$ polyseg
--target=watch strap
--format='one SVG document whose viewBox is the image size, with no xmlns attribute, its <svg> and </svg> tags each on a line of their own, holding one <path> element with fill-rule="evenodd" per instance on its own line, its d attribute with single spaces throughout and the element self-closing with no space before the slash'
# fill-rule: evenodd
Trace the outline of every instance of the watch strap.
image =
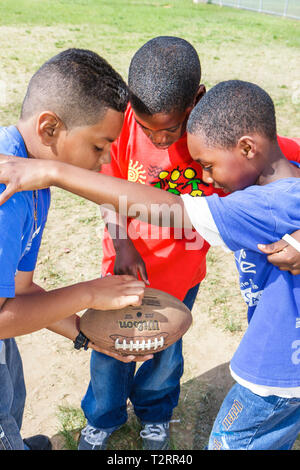
<svg viewBox="0 0 300 470">
<path fill-rule="evenodd" d="M 80 318 L 78 315 L 76 318 L 76 325 L 79 332 L 74 342 L 74 348 L 78 350 L 82 348 L 84 348 L 86 351 L 88 348 L 89 339 L 80 331 Z"/>
</svg>

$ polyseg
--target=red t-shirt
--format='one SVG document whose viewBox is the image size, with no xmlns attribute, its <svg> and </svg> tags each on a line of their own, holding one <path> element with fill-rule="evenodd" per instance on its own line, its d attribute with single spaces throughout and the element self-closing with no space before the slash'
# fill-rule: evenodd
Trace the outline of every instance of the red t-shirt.
<svg viewBox="0 0 300 470">
<path fill-rule="evenodd" d="M 117 141 L 112 144 L 111 151 L 111 164 L 102 166 L 102 172 L 116 177 L 154 186 L 178 195 L 187 193 L 195 197 L 208 196 L 215 192 L 224 195 L 220 190 L 214 189 L 212 185 L 205 184 L 202 180 L 202 169 L 200 165 L 193 161 L 188 151 L 186 134 L 166 150 L 157 149 L 145 134 L 135 120 L 130 105 L 126 112 L 122 131 Z M 206 254 L 209 248 L 208 243 L 195 231 L 181 231 L 165 227 L 161 228 L 132 219 L 128 219 L 128 233 L 135 246 L 145 263 L 150 283 L 150 287 L 159 289 L 169 293 L 182 300 L 190 288 L 202 281 L 206 273 Z M 115 258 L 115 252 L 111 238 L 106 229 L 103 240 L 103 251 L 102 274 L 113 273 Z M 300 161 L 300 143 L 280 137 L 279 144 L 284 147 L 284 153 L 292 159 Z"/>
</svg>

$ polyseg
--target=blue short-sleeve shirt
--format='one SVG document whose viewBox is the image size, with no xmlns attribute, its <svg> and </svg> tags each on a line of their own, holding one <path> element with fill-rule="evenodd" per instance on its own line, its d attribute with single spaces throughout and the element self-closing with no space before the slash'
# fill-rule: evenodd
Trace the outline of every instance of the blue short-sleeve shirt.
<svg viewBox="0 0 300 470">
<path fill-rule="evenodd" d="M 11 298 L 15 296 L 15 276 L 18 271 L 33 271 L 36 265 L 38 253 L 50 205 L 50 191 L 48 188 L 43 190 L 33 191 L 25 191 L 14 194 L 11 198 L 0 207 L 0 297 Z M 0 127 L 0 153 L 7 155 L 12 155 L 24 158 L 28 158 L 25 144 L 21 135 L 15 126 L 8 127 Z M 0 192 L 4 191 L 6 185 L 0 184 Z"/>
</svg>

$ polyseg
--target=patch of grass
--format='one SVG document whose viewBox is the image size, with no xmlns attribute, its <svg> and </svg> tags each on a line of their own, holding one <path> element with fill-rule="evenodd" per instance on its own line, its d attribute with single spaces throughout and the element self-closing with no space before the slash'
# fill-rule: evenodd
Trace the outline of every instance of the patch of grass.
<svg viewBox="0 0 300 470">
<path fill-rule="evenodd" d="M 59 434 L 61 435 L 64 441 L 64 445 L 65 449 L 70 450 L 77 450 L 78 443 L 77 443 L 80 431 L 85 425 L 86 421 L 84 416 L 82 410 L 74 407 L 59 406 L 58 415 L 58 421 L 59 419 L 61 429 Z"/>
</svg>

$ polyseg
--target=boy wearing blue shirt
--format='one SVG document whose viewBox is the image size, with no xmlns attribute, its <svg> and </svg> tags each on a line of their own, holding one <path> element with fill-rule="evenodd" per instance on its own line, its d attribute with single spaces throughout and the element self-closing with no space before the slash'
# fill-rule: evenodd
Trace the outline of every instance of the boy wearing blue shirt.
<svg viewBox="0 0 300 470">
<path fill-rule="evenodd" d="M 101 309 L 119 308 L 132 303 L 139 303 L 145 285 L 131 276 L 112 276 L 101 279 L 96 279 L 48 292 L 33 283 L 33 276 L 50 202 L 50 190 L 46 188 L 41 190 L 23 191 L 16 194 L 0 208 L 0 412 L 0 450 L 51 449 L 51 443 L 46 436 L 39 435 L 23 440 L 20 433 L 26 394 L 21 360 L 14 337 L 46 327 L 73 340 L 75 348 L 86 347 L 96 348 L 78 329 L 78 317 L 75 313 L 90 307 Z M 48 61 L 37 71 L 30 81 L 17 125 L 0 128 L 0 152 L 6 155 L 18 156 L 18 159 L 38 158 L 69 162 L 87 169 L 97 171 L 108 161 L 111 142 L 116 139 L 121 129 L 128 98 L 126 84 L 107 62 L 91 51 L 71 49 L 59 54 Z M 0 192 L 4 191 L 5 185 L 0 185 Z"/>
<path fill-rule="evenodd" d="M 284 158 L 277 144 L 276 133 L 275 112 L 271 98 L 258 86 L 246 82 L 231 81 L 220 83 L 208 93 L 191 114 L 188 124 L 189 146 L 193 159 L 202 164 L 204 180 L 233 193 L 223 198 L 214 195 L 199 201 L 183 195 L 183 201 L 193 227 L 212 244 L 224 244 L 235 253 L 235 258 L 240 277 L 240 287 L 242 295 L 248 306 L 248 328 L 230 364 L 231 373 L 237 382 L 225 398 L 215 422 L 209 441 L 208 449 L 280 450 L 291 449 L 300 430 L 300 337 L 299 322 L 300 300 L 300 276 L 281 271 L 269 263 L 257 248 L 257 239 L 267 244 L 295 231 L 299 226 L 300 188 L 299 169 Z"/>
</svg>

